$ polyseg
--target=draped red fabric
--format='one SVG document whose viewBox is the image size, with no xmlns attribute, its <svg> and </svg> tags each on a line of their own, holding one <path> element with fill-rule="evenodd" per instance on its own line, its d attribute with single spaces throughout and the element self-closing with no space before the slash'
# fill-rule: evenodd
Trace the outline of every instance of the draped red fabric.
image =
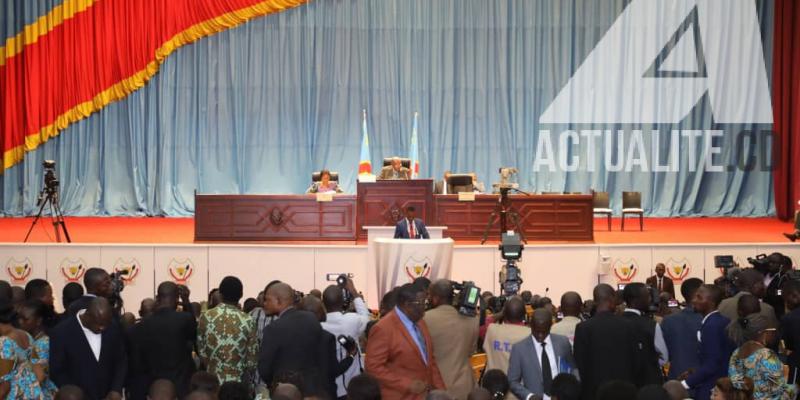
<svg viewBox="0 0 800 400">
<path fill-rule="evenodd" d="M 773 94 L 774 124 L 775 135 L 773 158 L 776 163 L 773 174 L 775 203 L 778 218 L 786 220 L 792 218 L 800 200 L 800 2 L 793 0 L 776 0 L 775 4 L 772 90 Z"/>
<path fill-rule="evenodd" d="M 3 170 L 20 161 L 26 151 L 30 151 L 68 126 L 143 86 L 167 56 L 177 48 L 200 38 L 240 24 L 250 19 L 299 5 L 309 0 L 64 0 L 84 4 L 85 10 L 57 19 L 58 25 L 45 27 L 35 39 L 27 37 L 23 46 L 8 46 L 0 51 L 5 56 L 0 59 L 0 145 L 3 157 Z"/>
</svg>

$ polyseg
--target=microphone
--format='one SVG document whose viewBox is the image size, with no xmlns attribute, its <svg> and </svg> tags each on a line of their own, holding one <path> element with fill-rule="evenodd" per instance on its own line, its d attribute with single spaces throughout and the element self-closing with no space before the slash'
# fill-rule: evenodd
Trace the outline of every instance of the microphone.
<svg viewBox="0 0 800 400">
<path fill-rule="evenodd" d="M 549 287 L 546 287 L 545 294 L 545 296 L 543 297 L 548 297 L 549 289 Z"/>
</svg>

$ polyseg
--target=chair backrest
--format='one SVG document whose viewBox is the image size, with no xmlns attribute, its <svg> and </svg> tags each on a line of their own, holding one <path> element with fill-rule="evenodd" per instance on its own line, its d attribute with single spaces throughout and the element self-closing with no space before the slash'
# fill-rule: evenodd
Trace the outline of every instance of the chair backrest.
<svg viewBox="0 0 800 400">
<path fill-rule="evenodd" d="M 312 182 L 319 182 L 321 179 L 321 175 L 320 171 L 314 171 L 312 174 Z M 338 172 L 330 172 L 330 180 L 338 183 L 339 179 L 339 177 Z"/>
<path fill-rule="evenodd" d="M 623 208 L 641 208 L 641 192 L 622 192 L 622 198 Z"/>
<path fill-rule="evenodd" d="M 582 192 L 565 192 L 565 194 L 576 195 L 581 195 L 584 193 Z"/>
<path fill-rule="evenodd" d="M 407 158 L 400 158 L 402 166 L 410 169 L 411 164 L 411 160 Z M 383 166 L 387 166 L 391 165 L 392 157 L 388 157 L 390 158 L 384 158 L 383 161 Z"/>
<path fill-rule="evenodd" d="M 610 208 L 610 200 L 608 192 L 599 192 L 593 191 L 593 208 Z"/>
</svg>

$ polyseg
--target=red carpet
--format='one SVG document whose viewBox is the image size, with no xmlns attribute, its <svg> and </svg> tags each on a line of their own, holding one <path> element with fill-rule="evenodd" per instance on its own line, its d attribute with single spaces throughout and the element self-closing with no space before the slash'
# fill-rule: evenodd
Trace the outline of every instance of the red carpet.
<svg viewBox="0 0 800 400">
<path fill-rule="evenodd" d="M 603 244 L 646 243 L 749 243 L 782 242 L 787 241 L 780 233 L 792 231 L 793 225 L 789 222 L 782 222 L 774 218 L 645 218 L 644 231 L 638 231 L 638 219 L 626 220 L 626 232 L 620 232 L 620 219 L 614 219 L 611 232 L 607 231 L 605 219 L 595 219 L 595 242 Z M 84 243 L 193 243 L 194 222 L 192 218 L 67 217 L 66 224 L 73 242 Z M 0 218 L 0 242 L 22 242 L 33 218 Z M 34 229 L 29 242 L 55 242 L 51 219 L 41 219 Z M 341 244 L 353 244 L 350 242 L 337 242 Z"/>
</svg>

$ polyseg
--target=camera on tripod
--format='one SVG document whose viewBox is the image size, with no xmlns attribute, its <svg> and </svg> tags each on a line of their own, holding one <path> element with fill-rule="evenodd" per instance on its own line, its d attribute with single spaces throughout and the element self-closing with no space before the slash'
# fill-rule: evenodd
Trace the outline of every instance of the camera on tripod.
<svg viewBox="0 0 800 400">
<path fill-rule="evenodd" d="M 501 256 L 506 262 L 501 271 L 500 276 L 500 282 L 503 296 L 511 296 L 516 295 L 519 291 L 523 282 L 520 270 L 516 263 L 521 257 L 524 246 L 519 235 L 514 232 L 503 232 L 501 236 L 501 242 L 498 249 L 501 251 Z"/>
<path fill-rule="evenodd" d="M 37 206 L 42 204 L 48 196 L 52 196 L 57 194 L 60 183 L 56 176 L 55 171 L 56 162 L 53 160 L 45 160 L 42 164 L 44 171 L 44 188 L 40 193 L 37 202 Z"/>
<path fill-rule="evenodd" d="M 67 242 L 71 242 L 69 234 L 67 230 L 60 204 L 58 188 L 60 184 L 55 172 L 56 162 L 53 160 L 44 160 L 42 164 L 44 175 L 44 184 L 37 198 L 37 203 L 38 211 L 25 237 L 24 242 L 28 240 L 34 227 L 41 217 L 46 207 L 49 205 L 57 242 L 61 242 L 61 231 L 62 229 Z"/>
<path fill-rule="evenodd" d="M 475 285 L 473 281 L 464 281 L 460 283 L 452 282 L 454 303 L 453 305 L 461 315 L 472 317 L 476 316 L 480 306 L 480 288 Z"/>
</svg>

